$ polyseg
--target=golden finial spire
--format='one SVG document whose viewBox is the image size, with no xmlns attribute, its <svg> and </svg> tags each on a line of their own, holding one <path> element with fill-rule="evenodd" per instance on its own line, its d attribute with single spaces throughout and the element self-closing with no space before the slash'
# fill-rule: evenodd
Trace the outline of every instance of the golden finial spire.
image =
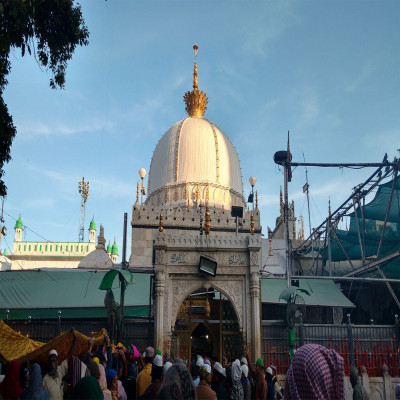
<svg viewBox="0 0 400 400">
<path fill-rule="evenodd" d="M 250 220 L 250 234 L 253 235 L 254 235 L 254 218 L 253 213 L 251 213 Z"/>
<path fill-rule="evenodd" d="M 160 212 L 159 223 L 159 232 L 163 232 L 163 219 L 162 212 Z"/>
<path fill-rule="evenodd" d="M 293 240 L 296 240 L 296 224 L 294 220 L 293 225 Z"/>
<path fill-rule="evenodd" d="M 138 205 L 139 203 L 139 180 L 137 183 L 137 188 L 136 201 L 135 205 Z"/>
<path fill-rule="evenodd" d="M 197 68 L 197 55 L 198 47 L 196 43 L 193 47 L 195 56 L 194 66 L 193 79 L 193 89 L 198 89 L 198 85 Z"/>
<path fill-rule="evenodd" d="M 186 105 L 185 109 L 189 116 L 190 117 L 195 117 L 202 118 L 207 108 L 208 98 L 206 94 L 202 91 L 199 92 L 198 88 L 197 67 L 197 55 L 198 47 L 196 43 L 193 47 L 195 56 L 193 78 L 193 90 L 190 92 L 186 92 L 184 96 L 184 101 Z"/>
<path fill-rule="evenodd" d="M 210 214 L 209 210 L 208 203 L 206 204 L 205 221 L 205 227 L 204 225 L 205 230 L 205 234 L 208 235 L 209 235 L 210 231 Z"/>
<path fill-rule="evenodd" d="M 272 249 L 272 240 L 273 239 L 269 238 L 269 256 L 273 256 Z"/>
<path fill-rule="evenodd" d="M 256 189 L 255 196 L 255 210 L 258 210 L 258 194 Z"/>
</svg>

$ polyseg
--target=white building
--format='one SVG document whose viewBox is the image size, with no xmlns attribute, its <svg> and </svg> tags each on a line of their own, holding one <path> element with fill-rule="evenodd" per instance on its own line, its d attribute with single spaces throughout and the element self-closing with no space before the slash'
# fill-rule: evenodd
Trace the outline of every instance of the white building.
<svg viewBox="0 0 400 400">
<path fill-rule="evenodd" d="M 24 230 L 24 226 L 20 215 L 15 226 L 15 235 L 11 254 L 4 254 L 9 264 L 2 263 L 4 269 L 18 270 L 25 269 L 58 268 L 77 268 L 79 264 L 85 257 L 96 249 L 96 224 L 94 218 L 91 221 L 89 227 L 89 238 L 88 242 L 44 242 L 22 241 L 22 235 Z M 118 262 L 118 248 L 115 242 L 112 248 L 113 252 L 109 257 L 114 264 Z"/>
</svg>

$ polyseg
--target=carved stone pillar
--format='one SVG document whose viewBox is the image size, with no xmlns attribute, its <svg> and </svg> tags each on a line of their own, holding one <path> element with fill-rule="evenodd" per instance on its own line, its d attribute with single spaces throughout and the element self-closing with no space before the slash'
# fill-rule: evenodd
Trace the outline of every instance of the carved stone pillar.
<svg viewBox="0 0 400 400">
<path fill-rule="evenodd" d="M 252 327 L 251 343 L 252 349 L 252 356 L 254 360 L 261 357 L 261 339 L 260 308 L 260 279 L 258 270 L 256 271 L 251 271 L 250 284 L 251 307 Z"/>
<path fill-rule="evenodd" d="M 164 348 L 164 334 L 163 329 L 164 317 L 165 278 L 164 271 L 165 249 L 156 249 L 155 282 L 155 305 L 154 328 L 154 334 L 155 348 L 159 349 L 163 354 Z"/>
</svg>

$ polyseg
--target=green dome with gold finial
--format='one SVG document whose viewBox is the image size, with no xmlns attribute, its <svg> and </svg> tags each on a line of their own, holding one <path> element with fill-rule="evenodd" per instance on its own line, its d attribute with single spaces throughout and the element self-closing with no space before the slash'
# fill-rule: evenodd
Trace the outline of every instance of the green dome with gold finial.
<svg viewBox="0 0 400 400">
<path fill-rule="evenodd" d="M 107 248 L 107 253 L 111 253 L 112 249 L 112 247 L 109 241 Z"/>
<path fill-rule="evenodd" d="M 17 221 L 16 222 L 15 229 L 20 228 L 18 229 L 23 229 L 23 224 L 21 219 L 21 215 L 19 215 L 19 217 Z"/>
<path fill-rule="evenodd" d="M 114 238 L 114 244 L 112 246 L 111 250 L 111 254 L 116 255 L 118 255 L 118 247 Z"/>
<path fill-rule="evenodd" d="M 94 219 L 94 215 L 90 223 L 89 230 L 96 230 L 96 224 Z"/>
</svg>

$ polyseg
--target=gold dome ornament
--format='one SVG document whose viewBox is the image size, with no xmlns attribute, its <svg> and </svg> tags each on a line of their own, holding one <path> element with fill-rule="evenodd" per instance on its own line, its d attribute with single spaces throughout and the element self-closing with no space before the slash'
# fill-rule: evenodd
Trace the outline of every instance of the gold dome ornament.
<svg viewBox="0 0 400 400">
<path fill-rule="evenodd" d="M 186 105 L 185 109 L 189 117 L 193 117 L 202 118 L 207 108 L 208 98 L 206 94 L 202 91 L 198 90 L 197 65 L 197 60 L 196 60 L 198 48 L 197 43 L 193 47 L 195 56 L 193 78 L 193 89 L 191 92 L 187 91 L 183 97 Z"/>
<path fill-rule="evenodd" d="M 205 301 L 204 307 L 204 311 L 205 317 L 206 319 L 210 318 L 211 308 L 210 309 L 210 304 L 208 300 L 208 296 Z"/>
</svg>

